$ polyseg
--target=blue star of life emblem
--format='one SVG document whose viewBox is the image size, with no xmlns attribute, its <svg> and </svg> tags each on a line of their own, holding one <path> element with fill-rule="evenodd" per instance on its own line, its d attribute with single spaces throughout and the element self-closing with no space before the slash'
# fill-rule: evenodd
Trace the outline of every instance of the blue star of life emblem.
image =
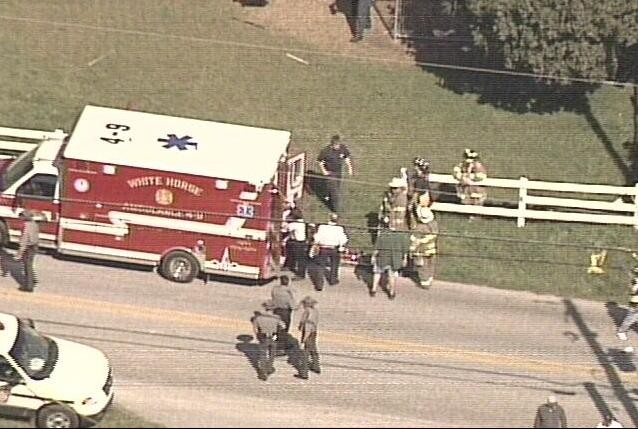
<svg viewBox="0 0 638 429">
<path fill-rule="evenodd" d="M 167 143 L 162 147 L 169 149 L 173 147 L 177 147 L 180 151 L 188 149 L 188 146 L 193 146 L 196 150 L 199 143 L 191 141 L 192 137 L 187 135 L 187 136 L 178 137 L 174 134 L 167 134 L 168 138 L 159 138 L 157 141 Z"/>
</svg>

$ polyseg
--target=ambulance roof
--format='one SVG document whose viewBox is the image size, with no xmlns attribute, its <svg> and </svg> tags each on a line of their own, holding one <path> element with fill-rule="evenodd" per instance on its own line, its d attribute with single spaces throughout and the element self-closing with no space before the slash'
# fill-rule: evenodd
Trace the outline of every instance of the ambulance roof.
<svg viewBox="0 0 638 429">
<path fill-rule="evenodd" d="M 279 160 L 286 152 L 291 132 L 139 112 L 92 106 L 86 106 L 79 119 L 64 152 L 64 158 L 198 175 L 247 182 L 257 185 L 268 183 L 276 172 Z"/>
<path fill-rule="evenodd" d="M 0 325 L 1 323 L 0 330 L 0 354 L 6 355 L 13 347 L 16 339 L 17 333 L 18 322 L 16 317 L 12 315 L 4 313 L 0 313 Z"/>
</svg>

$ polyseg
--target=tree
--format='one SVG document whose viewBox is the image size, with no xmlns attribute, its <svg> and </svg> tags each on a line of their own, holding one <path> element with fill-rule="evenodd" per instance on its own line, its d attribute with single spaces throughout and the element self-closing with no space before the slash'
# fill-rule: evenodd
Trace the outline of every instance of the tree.
<svg viewBox="0 0 638 429">
<path fill-rule="evenodd" d="M 475 18 L 474 37 L 477 44 L 493 58 L 501 58 L 503 68 L 550 76 L 599 80 L 624 79 L 628 82 L 638 83 L 638 75 L 635 56 L 638 44 L 638 2 L 630 0 L 465 0 L 465 8 Z M 638 124 L 638 89 L 634 89 L 631 102 L 634 106 L 634 122 Z M 634 143 L 638 146 L 638 125 L 635 124 Z M 558 80 L 561 85 L 572 84 L 567 80 Z"/>
</svg>

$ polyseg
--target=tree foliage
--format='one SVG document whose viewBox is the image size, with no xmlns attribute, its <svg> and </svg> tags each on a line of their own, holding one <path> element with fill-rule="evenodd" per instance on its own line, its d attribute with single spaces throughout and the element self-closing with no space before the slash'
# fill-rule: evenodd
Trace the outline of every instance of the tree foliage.
<svg viewBox="0 0 638 429">
<path fill-rule="evenodd" d="M 546 75 L 594 79 L 615 79 L 619 68 L 619 61 L 626 59 L 624 52 L 638 42 L 638 1 L 634 0 L 465 0 L 466 9 L 475 17 L 474 36 L 478 44 L 493 56 L 502 57 L 503 67 Z"/>
</svg>

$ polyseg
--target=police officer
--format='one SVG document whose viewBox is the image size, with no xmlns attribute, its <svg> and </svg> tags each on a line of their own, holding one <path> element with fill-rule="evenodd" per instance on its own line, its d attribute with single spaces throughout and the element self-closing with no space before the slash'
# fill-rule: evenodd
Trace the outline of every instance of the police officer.
<svg viewBox="0 0 638 429">
<path fill-rule="evenodd" d="M 453 168 L 453 175 L 458 182 L 457 187 L 457 194 L 462 204 L 471 205 L 483 205 L 487 195 L 484 187 L 477 184 L 487 178 L 487 171 L 484 165 L 481 161 L 478 153 L 470 149 L 465 149 L 463 161 Z M 470 219 L 475 218 L 472 215 Z"/>
<path fill-rule="evenodd" d="M 419 284 L 422 288 L 427 289 L 432 285 L 434 276 L 437 248 L 437 242 L 439 229 L 438 224 L 432 211 L 427 205 L 429 204 L 427 197 L 422 196 L 415 214 L 416 221 L 412 232 L 410 249 L 413 265 L 416 269 Z"/>
<path fill-rule="evenodd" d="M 259 344 L 259 354 L 257 366 L 259 380 L 266 381 L 268 377 L 275 372 L 274 365 L 274 361 L 277 350 L 276 344 L 277 334 L 281 331 L 285 330 L 285 325 L 281 318 L 273 313 L 275 307 L 273 302 L 270 300 L 263 303 L 264 312 L 257 311 L 251 320 L 254 332 Z"/>
<path fill-rule="evenodd" d="M 342 252 L 349 239 L 342 225 L 338 225 L 338 215 L 332 214 L 328 223 L 319 226 L 314 236 L 314 244 L 319 247 L 318 254 L 315 258 L 322 271 L 322 276 L 316 276 L 322 280 L 320 284 L 314 286 L 320 291 L 323 286 L 323 275 L 327 280 L 329 285 L 335 285 L 339 283 L 340 250 Z M 326 267 L 329 269 L 326 274 Z"/>
<path fill-rule="evenodd" d="M 296 305 L 292 291 L 289 286 L 290 280 L 288 276 L 282 275 L 284 276 L 280 276 L 280 284 L 273 286 L 271 293 L 271 297 L 274 307 L 273 314 L 278 315 L 285 325 L 285 332 L 288 333 L 291 321 L 291 314 Z"/>
<path fill-rule="evenodd" d="M 385 224 L 395 229 L 400 230 L 406 228 L 408 201 L 407 181 L 405 179 L 394 177 L 388 185 L 389 189 L 384 195 L 379 211 L 379 218 L 380 224 Z"/>
<path fill-rule="evenodd" d="M 327 195 L 326 197 L 333 212 L 340 213 L 342 209 L 342 190 L 343 186 L 342 181 L 342 171 L 345 164 L 347 168 L 349 176 L 353 176 L 353 168 L 349 150 L 346 145 L 342 143 L 340 135 L 332 136 L 330 144 L 323 149 L 319 155 L 318 159 L 321 170 L 326 179 Z"/>
<path fill-rule="evenodd" d="M 33 292 L 35 284 L 34 259 L 38 249 L 39 235 L 39 228 L 32 212 L 28 209 L 24 209 L 21 215 L 25 222 L 22 231 L 19 248 L 15 259 L 22 261 L 24 273 L 24 285 L 18 289 L 26 292 Z"/>
<path fill-rule="evenodd" d="M 318 301 L 308 296 L 301 301 L 304 310 L 299 325 L 299 329 L 301 332 L 301 342 L 303 345 L 303 350 L 300 368 L 297 377 L 303 379 L 308 379 L 308 369 L 318 374 L 321 373 L 319 357 L 317 346 L 317 332 L 319 317 L 318 311 L 315 307 Z"/>
</svg>

